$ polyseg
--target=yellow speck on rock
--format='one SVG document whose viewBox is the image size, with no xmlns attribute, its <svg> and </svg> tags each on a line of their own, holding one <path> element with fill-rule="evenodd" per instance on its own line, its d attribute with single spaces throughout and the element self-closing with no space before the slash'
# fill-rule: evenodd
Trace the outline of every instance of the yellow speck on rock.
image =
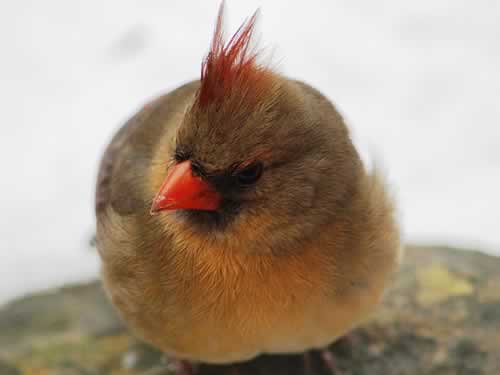
<svg viewBox="0 0 500 375">
<path fill-rule="evenodd" d="M 438 264 L 434 264 L 417 272 L 418 289 L 417 296 L 417 301 L 422 305 L 431 305 L 445 301 L 451 297 L 469 295 L 473 293 L 474 289 L 471 283 L 464 278 L 462 278 L 452 273 L 446 268 Z"/>
</svg>

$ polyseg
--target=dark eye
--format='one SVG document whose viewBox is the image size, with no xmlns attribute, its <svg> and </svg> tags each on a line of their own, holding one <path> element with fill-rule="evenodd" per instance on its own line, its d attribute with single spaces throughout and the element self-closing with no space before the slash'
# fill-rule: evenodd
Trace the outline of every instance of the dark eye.
<svg viewBox="0 0 500 375">
<path fill-rule="evenodd" d="M 178 146 L 176 150 L 175 149 L 174 157 L 177 162 L 185 161 L 185 160 L 189 159 L 190 155 L 189 152 L 182 147 Z"/>
<path fill-rule="evenodd" d="M 261 162 L 257 163 L 254 163 L 240 171 L 236 175 L 237 180 L 240 185 L 247 186 L 251 185 L 257 182 L 261 176 L 263 171 L 263 166 Z"/>
</svg>

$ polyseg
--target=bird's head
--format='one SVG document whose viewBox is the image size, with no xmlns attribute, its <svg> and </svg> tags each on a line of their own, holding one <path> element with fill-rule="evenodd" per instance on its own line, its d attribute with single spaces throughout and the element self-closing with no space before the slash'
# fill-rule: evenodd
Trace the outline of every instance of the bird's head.
<svg viewBox="0 0 500 375">
<path fill-rule="evenodd" d="M 249 46 L 256 19 L 255 13 L 226 44 L 223 39 L 221 6 L 211 48 L 202 65 L 200 85 L 187 110 L 176 134 L 172 154 L 165 156 L 169 167 L 151 207 L 152 215 L 175 210 L 177 219 L 184 221 L 190 229 L 235 243 L 246 240 L 260 250 L 280 249 L 291 246 L 290 241 L 297 241 L 311 235 L 334 217 L 342 214 L 349 196 L 355 193 L 355 181 L 361 165 L 342 119 L 331 103 L 315 90 L 299 82 L 290 80 L 257 62 L 257 53 Z"/>
</svg>

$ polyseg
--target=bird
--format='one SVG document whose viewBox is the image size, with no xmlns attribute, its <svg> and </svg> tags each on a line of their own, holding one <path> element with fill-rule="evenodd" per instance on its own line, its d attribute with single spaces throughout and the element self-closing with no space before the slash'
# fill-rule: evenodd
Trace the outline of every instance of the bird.
<svg viewBox="0 0 500 375">
<path fill-rule="evenodd" d="M 378 168 L 368 169 L 355 146 L 349 128 L 331 100 L 309 84 L 286 76 L 261 61 L 261 52 L 253 43 L 257 12 L 247 19 L 227 41 L 223 31 L 224 6 L 222 2 L 208 54 L 202 60 L 200 77 L 148 102 L 116 133 L 104 152 L 98 171 L 95 202 L 97 243 L 104 289 L 122 319 L 137 337 L 185 363 L 227 364 L 247 361 L 262 354 L 290 354 L 325 348 L 364 321 L 374 312 L 398 266 L 401 257 L 400 234 L 393 194 Z"/>
</svg>

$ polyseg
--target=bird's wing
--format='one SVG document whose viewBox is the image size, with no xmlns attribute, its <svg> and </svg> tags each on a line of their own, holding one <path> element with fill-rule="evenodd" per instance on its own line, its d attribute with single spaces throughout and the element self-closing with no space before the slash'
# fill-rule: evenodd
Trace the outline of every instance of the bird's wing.
<svg viewBox="0 0 500 375">
<path fill-rule="evenodd" d="M 105 151 L 100 164 L 97 180 L 95 203 L 96 214 L 99 217 L 109 205 L 120 215 L 128 215 L 143 209 L 148 203 L 142 193 L 141 186 L 145 183 L 155 148 L 159 144 L 160 137 L 165 128 L 172 125 L 172 115 L 184 110 L 183 104 L 193 95 L 199 84 L 195 81 L 182 86 L 148 104 L 127 122 L 122 127 L 115 135 Z"/>
</svg>

